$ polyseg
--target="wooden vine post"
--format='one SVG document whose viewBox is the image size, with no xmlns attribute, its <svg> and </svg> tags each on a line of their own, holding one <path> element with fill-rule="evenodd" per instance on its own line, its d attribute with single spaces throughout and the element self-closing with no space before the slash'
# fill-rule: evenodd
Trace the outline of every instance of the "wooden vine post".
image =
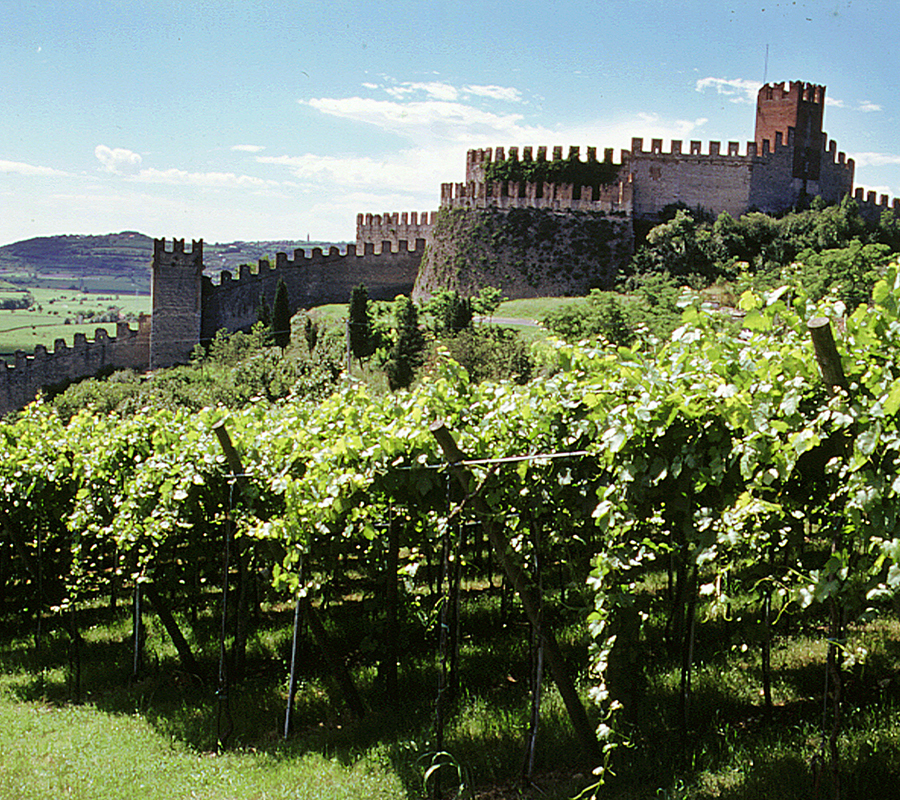
<svg viewBox="0 0 900 800">
<path fill-rule="evenodd" d="M 308 597 L 303 597 L 303 611 L 308 627 L 322 654 L 331 667 L 335 678 L 339 685 L 350 711 L 359 720 L 366 714 L 366 709 L 347 667 L 332 645 L 320 617 Z M 228 435 L 224 420 L 219 420 L 213 427 L 237 484 L 242 491 L 248 492 L 242 462 Z"/>
<path fill-rule="evenodd" d="M 466 493 L 468 501 L 483 524 L 492 547 L 508 579 L 521 600 L 528 619 L 534 627 L 540 629 L 548 665 L 562 697 L 577 737 L 585 756 L 595 765 L 602 760 L 601 749 L 552 630 L 546 620 L 541 621 L 541 606 L 534 589 L 518 561 L 510 543 L 494 520 L 494 512 L 480 495 L 468 496 L 472 475 L 463 464 L 465 457 L 444 423 L 440 421 L 431 424 L 430 430 L 440 446 L 452 472 Z"/>
<path fill-rule="evenodd" d="M 830 676 L 832 682 L 833 710 L 832 728 L 828 736 L 828 743 L 835 800 L 840 798 L 839 756 L 837 744 L 842 722 L 842 683 L 838 653 L 838 644 L 843 636 L 843 608 L 840 600 L 833 595 L 828 598 L 830 619 L 826 676 L 826 700 L 827 696 L 827 680 Z M 840 389 L 850 396 L 850 390 L 834 340 L 829 319 L 822 317 L 816 317 L 809 320 L 807 324 L 814 347 L 815 354 L 822 378 L 833 396 Z M 842 539 L 843 519 L 839 518 L 833 522 L 832 553 L 840 552 L 843 545 Z M 850 443 L 845 439 L 845 447 Z"/>
</svg>

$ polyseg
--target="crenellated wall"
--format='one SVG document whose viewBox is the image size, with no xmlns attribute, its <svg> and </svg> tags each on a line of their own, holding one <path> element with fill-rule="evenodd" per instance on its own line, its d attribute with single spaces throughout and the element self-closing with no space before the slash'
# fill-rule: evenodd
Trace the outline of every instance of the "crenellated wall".
<svg viewBox="0 0 900 800">
<path fill-rule="evenodd" d="M 597 211 L 607 213 L 631 213 L 631 185 L 627 182 L 621 182 L 606 186 L 593 187 L 570 184 L 503 181 L 488 183 L 472 181 L 466 183 L 445 183 L 441 185 L 441 208 L 537 208 L 563 212 L 570 211 Z"/>
<path fill-rule="evenodd" d="M 215 284 L 207 277 L 203 277 L 201 293 L 202 321 L 198 336 L 187 350 L 187 355 L 198 340 L 209 341 L 220 328 L 232 331 L 250 328 L 257 320 L 260 300 L 263 296 L 271 308 L 279 279 L 284 279 L 289 295 L 291 311 L 327 304 L 348 302 L 352 289 L 360 284 L 366 284 L 371 300 L 393 300 L 397 295 L 411 293 L 426 246 L 425 241 L 420 238 L 411 246 L 401 239 L 394 248 L 389 241 L 383 242 L 378 250 L 369 242 L 361 249 L 349 244 L 343 254 L 334 246 L 326 253 L 316 247 L 308 255 L 301 249 L 296 250 L 292 259 L 283 253 L 277 254 L 274 267 L 267 261 L 260 261 L 256 272 L 244 267 L 236 278 L 228 272 L 221 273 L 219 283 Z"/>
<path fill-rule="evenodd" d="M 892 211 L 895 217 L 900 218 L 900 198 L 889 199 L 888 195 L 882 193 L 879 197 L 875 191 L 868 191 L 862 187 L 856 187 L 853 194 L 861 215 L 868 221 L 873 223 L 877 222 L 885 211 Z"/>
<path fill-rule="evenodd" d="M 191 250 L 186 253 L 184 240 L 173 240 L 172 249 L 168 251 L 164 239 L 154 240 L 154 248 L 151 278 L 151 304 L 152 322 L 149 365 L 151 369 L 187 362 L 193 348 L 200 338 L 202 312 L 201 305 L 201 287 L 203 275 L 203 240 L 193 241 Z"/>
<path fill-rule="evenodd" d="M 474 149 L 467 150 L 466 173 L 466 183 L 484 183 L 486 179 L 486 169 L 489 164 L 502 162 L 507 160 L 506 150 L 502 147 Z M 535 149 L 531 146 L 523 146 L 521 150 L 521 162 L 547 162 L 548 146 L 539 146 Z M 563 160 L 563 146 L 553 146 L 551 152 L 551 161 L 559 162 Z M 508 148 L 508 159 L 515 162 L 520 160 L 520 147 L 513 146 Z M 569 146 L 568 160 L 580 160 L 580 146 Z M 589 146 L 586 150 L 587 162 L 597 162 L 597 148 Z M 613 148 L 605 148 L 603 162 L 612 164 L 613 159 Z"/>
<path fill-rule="evenodd" d="M 393 247 L 397 247 L 400 241 L 414 242 L 420 238 L 430 243 L 437 212 L 399 212 L 382 214 L 357 214 L 356 245 L 360 250 L 368 243 L 390 242 Z"/>
<path fill-rule="evenodd" d="M 24 406 L 33 400 L 40 391 L 109 370 L 120 369 L 144 370 L 148 367 L 151 323 L 149 316 L 142 316 L 135 330 L 126 322 L 117 323 L 116 336 L 110 337 L 105 328 L 96 328 L 94 340 L 90 340 L 82 333 L 75 333 L 73 347 L 69 348 L 64 339 L 57 339 L 52 351 L 39 344 L 31 356 L 21 351 L 16 352 L 14 365 L 0 358 L 0 416 Z"/>
<path fill-rule="evenodd" d="M 705 154 L 701 141 L 691 141 L 686 152 L 681 140 L 672 140 L 669 151 L 664 151 L 662 139 L 653 139 L 649 150 L 644 150 L 643 138 L 633 138 L 631 151 L 622 154 L 632 182 L 634 215 L 637 219 L 654 220 L 668 205 L 683 204 L 691 208 L 701 207 L 715 214 L 725 211 L 736 217 L 750 210 L 759 210 L 768 213 L 781 213 L 798 204 L 804 198 L 820 195 L 828 202 L 837 202 L 852 189 L 854 163 L 822 134 L 819 147 L 817 179 L 795 177 L 796 153 L 794 128 L 789 128 L 786 137 L 776 131 L 772 148 L 768 140 L 747 143 L 743 155 L 738 142 L 728 142 L 724 151 L 721 142 L 711 141 Z"/>
</svg>

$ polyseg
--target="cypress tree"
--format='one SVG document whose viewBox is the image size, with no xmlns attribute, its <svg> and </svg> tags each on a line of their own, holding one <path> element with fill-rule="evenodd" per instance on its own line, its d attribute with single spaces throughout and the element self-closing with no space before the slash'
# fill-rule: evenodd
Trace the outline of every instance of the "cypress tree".
<svg viewBox="0 0 900 800">
<path fill-rule="evenodd" d="M 309 315 L 305 316 L 304 329 L 304 334 L 310 356 L 315 349 L 318 339 L 318 325 Z"/>
<path fill-rule="evenodd" d="M 387 373 L 389 386 L 392 391 L 402 388 L 406 388 L 412 383 L 416 370 L 423 364 L 425 343 L 423 334 L 419 327 L 417 308 L 408 297 L 400 297 L 397 301 L 396 317 L 398 328 L 398 336 L 387 365 Z"/>
<path fill-rule="evenodd" d="M 290 344 L 291 334 L 291 314 L 287 287 L 283 279 L 279 279 L 276 290 L 272 316 L 272 328 L 274 343 L 283 350 Z"/>
<path fill-rule="evenodd" d="M 366 286 L 360 285 L 352 290 L 350 299 L 349 312 L 348 333 L 350 354 L 360 362 L 371 355 L 373 351 L 372 321 L 369 314 L 368 301 L 368 291 Z"/>
<path fill-rule="evenodd" d="M 272 312 L 264 293 L 261 293 L 257 307 L 257 321 L 263 323 L 266 329 L 270 329 L 272 325 Z"/>
</svg>

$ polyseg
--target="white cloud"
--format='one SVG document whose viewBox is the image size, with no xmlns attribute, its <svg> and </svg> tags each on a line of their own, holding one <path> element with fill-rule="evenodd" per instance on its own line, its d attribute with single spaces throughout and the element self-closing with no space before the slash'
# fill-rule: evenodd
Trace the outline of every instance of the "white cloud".
<svg viewBox="0 0 900 800">
<path fill-rule="evenodd" d="M 868 100 L 862 100 L 858 106 L 858 110 L 866 113 L 873 112 L 877 112 L 882 110 L 881 106 L 872 102 Z"/>
<path fill-rule="evenodd" d="M 875 166 L 900 165 L 900 155 L 885 153 L 865 152 L 853 153 L 848 156 L 853 158 L 857 167 L 866 166 Z"/>
<path fill-rule="evenodd" d="M 717 94 L 725 96 L 732 102 L 737 103 L 755 104 L 761 84 L 757 81 L 744 79 L 729 79 L 706 77 L 697 81 L 695 85 L 696 91 L 703 92 L 709 89 L 715 90 Z"/>
<path fill-rule="evenodd" d="M 186 185 L 205 188 L 264 189 L 280 185 L 277 181 L 263 179 L 252 176 L 221 172 L 193 173 L 174 168 L 163 170 L 153 168 L 141 169 L 134 178 L 136 182 L 175 185 Z"/>
<path fill-rule="evenodd" d="M 435 100 L 400 102 L 351 97 L 347 98 L 316 98 L 301 102 L 327 115 L 366 123 L 415 141 L 438 141 L 471 142 L 475 139 L 496 138 L 502 141 L 525 130 L 522 125 L 523 116 L 519 114 L 498 114 L 462 103 Z"/>
<path fill-rule="evenodd" d="M 140 168 L 142 158 L 138 153 L 122 148 L 110 148 L 101 144 L 95 148 L 95 155 L 107 172 L 123 175 L 136 173 Z"/>
<path fill-rule="evenodd" d="M 230 148 L 233 151 L 242 152 L 257 153 L 265 150 L 265 146 L 255 145 L 251 145 L 248 144 L 244 145 L 235 145 Z"/>
<path fill-rule="evenodd" d="M 523 99 L 520 91 L 514 88 L 491 85 L 468 85 L 462 88 L 464 93 L 471 95 L 510 102 L 519 102 Z"/>
<path fill-rule="evenodd" d="M 826 97 L 825 105 L 838 108 L 842 108 L 846 107 L 845 101 L 834 98 Z"/>
<path fill-rule="evenodd" d="M 40 177 L 69 176 L 70 173 L 48 167 L 33 165 L 21 162 L 17 162 L 5 160 L 0 160 L 0 172 L 7 174 L 15 174 L 30 177 Z"/>
<path fill-rule="evenodd" d="M 458 100 L 459 92 L 456 88 L 449 84 L 437 82 L 408 82 L 391 87 L 385 87 L 384 91 L 395 98 L 402 98 L 415 93 L 422 93 L 429 98 L 434 100 L 451 102 Z"/>
<path fill-rule="evenodd" d="M 416 148 L 395 152 L 378 159 L 367 156 L 322 156 L 309 153 L 299 156 L 257 157 L 260 163 L 285 166 L 296 177 L 307 191 L 314 191 L 323 185 L 328 187 L 327 194 L 342 196 L 364 188 L 375 196 L 399 192 L 413 192 L 431 197 L 429 205 L 437 207 L 440 183 L 462 178 L 461 172 L 464 167 L 465 147 L 452 147 Z"/>
</svg>

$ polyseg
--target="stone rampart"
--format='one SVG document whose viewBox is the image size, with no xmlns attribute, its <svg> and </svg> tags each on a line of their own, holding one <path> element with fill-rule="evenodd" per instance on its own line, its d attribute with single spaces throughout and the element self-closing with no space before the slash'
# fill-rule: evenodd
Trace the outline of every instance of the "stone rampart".
<svg viewBox="0 0 900 800">
<path fill-rule="evenodd" d="M 492 163 L 499 163 L 507 160 L 506 148 L 502 147 L 494 148 L 471 149 L 467 151 L 466 172 L 466 183 L 484 183 L 486 179 L 486 168 Z M 548 146 L 538 146 L 536 149 L 530 146 L 523 146 L 521 150 L 521 161 L 526 162 L 547 162 Z M 563 148 L 559 146 L 553 146 L 551 152 L 551 161 L 558 162 L 563 161 Z M 515 162 L 520 161 L 520 148 L 516 146 L 508 147 L 508 160 Z M 568 160 L 572 161 L 580 160 L 580 146 L 570 146 Z M 597 162 L 597 147 L 586 147 L 587 162 Z M 613 159 L 613 148 L 605 148 L 603 162 L 612 164 Z"/>
<path fill-rule="evenodd" d="M 626 182 L 594 187 L 571 184 L 501 181 L 489 183 L 471 181 L 467 183 L 445 183 L 441 185 L 441 208 L 496 208 L 501 209 L 524 208 L 548 209 L 554 211 L 594 211 L 608 213 L 631 213 L 631 186 Z"/>
<path fill-rule="evenodd" d="M 412 290 L 426 246 L 424 239 L 417 239 L 412 248 L 402 239 L 394 249 L 389 241 L 383 242 L 377 252 L 374 244 L 366 243 L 361 251 L 354 245 L 349 245 L 343 254 L 334 246 L 325 254 L 319 247 L 307 255 L 303 249 L 295 250 L 292 260 L 284 253 L 277 254 L 274 267 L 267 261 L 260 261 L 255 273 L 245 266 L 236 277 L 227 271 L 221 273 L 219 283 L 215 284 L 206 276 L 202 281 L 201 297 L 202 319 L 198 340 L 209 341 L 220 328 L 232 331 L 250 328 L 257 320 L 260 301 L 263 297 L 271 308 L 279 279 L 283 279 L 288 290 L 291 312 L 324 304 L 348 302 L 352 289 L 360 284 L 366 284 L 371 300 L 393 300 L 398 294 L 409 294 Z"/>
<path fill-rule="evenodd" d="M 382 214 L 357 214 L 356 245 L 361 250 L 366 243 L 379 244 L 388 240 L 395 249 L 401 241 L 414 242 L 420 238 L 430 243 L 437 212 L 395 212 Z"/>
<path fill-rule="evenodd" d="M 786 137 L 776 131 L 774 142 L 748 142 L 743 154 L 738 142 L 730 141 L 724 150 L 721 142 L 711 141 L 705 153 L 701 141 L 691 141 L 686 151 L 682 140 L 673 140 L 668 151 L 664 151 L 662 139 L 651 139 L 650 150 L 645 150 L 643 138 L 633 138 L 631 150 L 623 153 L 624 169 L 628 169 L 633 189 L 634 214 L 637 219 L 654 220 L 667 206 L 678 205 L 705 209 L 715 214 L 725 211 L 735 217 L 754 209 L 770 213 L 781 213 L 798 204 L 803 197 L 821 196 L 829 203 L 838 202 L 852 187 L 854 163 L 822 134 L 817 153 L 817 180 L 795 177 L 796 159 L 794 128 L 789 128 Z"/>
<path fill-rule="evenodd" d="M 876 223 L 885 211 L 892 211 L 895 217 L 900 218 L 900 198 L 894 198 L 892 201 L 886 193 L 878 196 L 876 191 L 869 191 L 862 187 L 856 187 L 853 194 L 861 216 L 871 223 Z"/>
<path fill-rule="evenodd" d="M 150 317 L 142 316 L 135 330 L 126 322 L 117 323 L 115 337 L 110 337 L 105 328 L 96 328 L 94 340 L 88 340 L 84 333 L 75 333 L 73 347 L 68 347 L 64 339 L 57 339 L 52 352 L 42 345 L 37 346 L 32 356 L 20 351 L 16 351 L 14 365 L 0 358 L 0 414 L 4 414 L 29 404 L 39 392 L 106 371 L 120 369 L 145 370 L 149 363 Z"/>
<path fill-rule="evenodd" d="M 154 240 L 151 286 L 152 327 L 150 341 L 150 369 L 166 367 L 187 361 L 194 346 L 199 340 L 201 327 L 201 285 L 203 269 L 203 240 L 193 241 L 191 250 L 186 253 L 184 240 L 173 240 L 172 249 L 168 250 L 164 239 Z"/>
</svg>

